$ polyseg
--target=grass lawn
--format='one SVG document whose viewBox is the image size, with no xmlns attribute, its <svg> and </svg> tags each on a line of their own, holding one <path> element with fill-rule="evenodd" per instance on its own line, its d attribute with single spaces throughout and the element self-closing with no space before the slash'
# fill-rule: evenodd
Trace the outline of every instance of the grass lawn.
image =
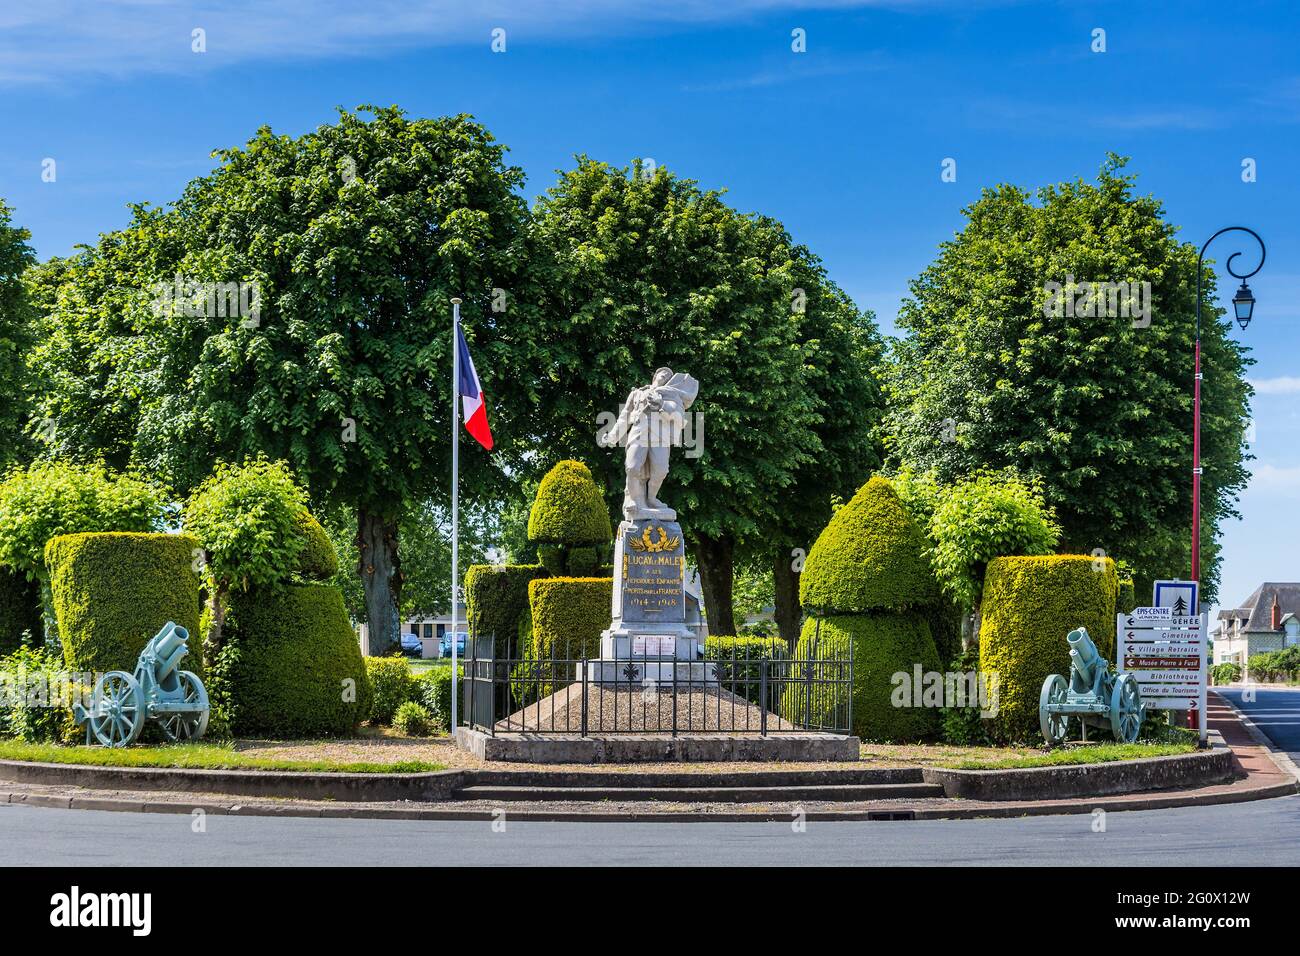
<svg viewBox="0 0 1300 956">
<path fill-rule="evenodd" d="M 957 769 L 1008 769 L 1095 763 L 1156 757 L 1193 752 L 1197 746 L 1192 742 L 1120 744 L 1119 743 L 1073 744 L 1051 750 L 1035 747 L 965 747 L 946 745 L 911 745 L 863 744 L 860 758 L 866 762 L 929 766 Z"/>
<path fill-rule="evenodd" d="M 413 674 L 419 676 L 435 668 L 450 667 L 450 658 L 419 659 L 415 658 L 408 658 L 408 665 Z"/>
<path fill-rule="evenodd" d="M 394 773 L 428 772 L 446 769 L 444 765 L 429 761 L 408 759 L 386 762 L 326 759 L 291 759 L 257 756 L 240 752 L 231 742 L 135 746 L 126 748 L 109 748 L 27 743 L 13 740 L 0 740 L 0 759 L 85 765 L 207 769 L 250 769 L 313 772 Z"/>
</svg>

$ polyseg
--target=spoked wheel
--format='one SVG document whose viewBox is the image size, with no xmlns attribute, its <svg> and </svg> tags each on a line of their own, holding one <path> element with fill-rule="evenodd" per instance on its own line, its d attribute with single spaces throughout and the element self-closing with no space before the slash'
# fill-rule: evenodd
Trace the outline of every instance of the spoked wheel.
<svg viewBox="0 0 1300 956">
<path fill-rule="evenodd" d="M 1113 734 L 1116 740 L 1123 743 L 1132 743 L 1136 741 L 1142 724 L 1143 711 L 1138 684 L 1132 674 L 1125 673 L 1118 676 L 1112 693 L 1111 706 L 1111 723 Z"/>
<path fill-rule="evenodd" d="M 102 676 L 95 685 L 88 719 L 91 731 L 104 747 L 125 747 L 138 738 L 144 723 L 145 713 L 143 694 L 139 684 L 132 674 L 121 671 L 110 671 Z"/>
<path fill-rule="evenodd" d="M 160 721 L 161 729 L 169 741 L 182 742 L 202 737 L 208 724 L 209 712 L 208 699 L 205 688 L 199 678 L 191 672 L 181 671 L 178 675 L 183 701 L 191 710 L 166 714 Z"/>
<path fill-rule="evenodd" d="M 1045 680 L 1040 696 L 1040 728 L 1045 740 L 1049 746 L 1055 746 L 1064 740 L 1068 730 L 1069 714 L 1052 713 L 1049 705 L 1063 705 L 1067 697 L 1068 686 L 1062 675 L 1051 675 Z"/>
</svg>

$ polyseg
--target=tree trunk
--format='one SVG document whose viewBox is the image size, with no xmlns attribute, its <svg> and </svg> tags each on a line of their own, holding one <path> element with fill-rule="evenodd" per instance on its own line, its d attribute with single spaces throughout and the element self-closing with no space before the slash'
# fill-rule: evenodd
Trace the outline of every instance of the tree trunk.
<svg viewBox="0 0 1300 956">
<path fill-rule="evenodd" d="M 694 547 L 697 566 L 700 574 L 709 633 L 715 635 L 734 635 L 736 631 L 733 612 L 733 557 L 734 543 L 729 537 L 715 539 L 700 535 Z"/>
<path fill-rule="evenodd" d="M 780 637 L 788 643 L 792 650 L 796 645 L 800 634 L 801 612 L 799 601 L 800 573 L 794 570 L 792 556 L 789 548 L 781 548 L 775 553 L 773 567 L 774 591 L 774 618 Z"/>
<path fill-rule="evenodd" d="M 400 649 L 399 607 L 401 584 L 400 561 L 398 553 L 398 525 L 396 519 L 389 520 L 377 514 L 359 508 L 356 540 L 359 556 L 358 570 L 364 587 L 366 617 L 368 629 L 368 653 L 374 656 L 384 656 Z"/>
</svg>

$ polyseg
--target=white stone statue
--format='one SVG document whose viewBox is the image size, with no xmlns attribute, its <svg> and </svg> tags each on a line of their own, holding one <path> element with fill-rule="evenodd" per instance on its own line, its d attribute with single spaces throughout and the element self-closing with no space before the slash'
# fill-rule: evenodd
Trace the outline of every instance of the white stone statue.
<svg viewBox="0 0 1300 956">
<path fill-rule="evenodd" d="M 676 373 L 666 367 L 656 370 L 650 385 L 633 389 L 621 409 L 617 420 L 606 440 L 609 445 L 625 443 L 626 488 L 622 512 L 628 521 L 652 518 L 671 521 L 676 519 L 676 512 L 662 503 L 657 496 L 668 472 L 671 446 L 681 444 L 686 411 L 694 401 L 699 389 L 699 382 L 685 373 Z"/>
</svg>

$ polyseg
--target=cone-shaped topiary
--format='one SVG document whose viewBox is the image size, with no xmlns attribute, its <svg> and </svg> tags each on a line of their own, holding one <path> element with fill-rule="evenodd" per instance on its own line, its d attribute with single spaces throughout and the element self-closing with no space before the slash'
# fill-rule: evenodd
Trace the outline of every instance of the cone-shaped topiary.
<svg viewBox="0 0 1300 956">
<path fill-rule="evenodd" d="M 849 614 L 875 610 L 916 608 L 934 603 L 938 598 L 934 576 L 925 556 L 926 543 L 921 531 L 886 478 L 871 477 L 847 504 L 838 509 L 809 552 L 800 580 L 800 600 L 805 609 L 811 614 Z"/>
<path fill-rule="evenodd" d="M 540 482 L 528 523 L 528 539 L 537 544 L 539 557 L 550 573 L 556 575 L 590 575 L 596 572 L 602 552 L 612 539 L 613 534 L 606 503 L 587 466 L 578 460 L 564 460 L 554 466 Z"/>
</svg>

